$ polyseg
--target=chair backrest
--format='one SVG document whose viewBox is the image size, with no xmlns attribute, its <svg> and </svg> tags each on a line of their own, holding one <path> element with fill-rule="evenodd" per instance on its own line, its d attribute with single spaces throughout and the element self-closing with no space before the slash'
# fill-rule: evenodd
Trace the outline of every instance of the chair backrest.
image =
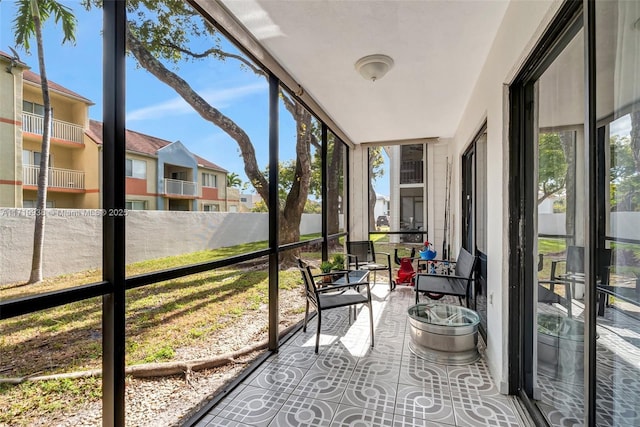
<svg viewBox="0 0 640 427">
<path fill-rule="evenodd" d="M 309 264 L 297 257 L 299 271 L 300 270 L 303 281 L 305 287 L 305 291 L 307 298 L 311 300 L 311 302 L 317 306 L 316 290 L 316 286 Z"/>
<path fill-rule="evenodd" d="M 458 276 L 464 277 L 470 280 L 472 276 L 474 270 L 477 257 L 472 255 L 464 248 L 461 248 L 456 261 L 455 271 L 455 275 Z"/>
<path fill-rule="evenodd" d="M 580 246 L 567 246 L 566 271 L 569 273 L 584 273 L 584 247 Z M 612 257 L 612 250 L 607 248 L 598 248 L 596 254 L 597 259 L 596 261 L 598 264 L 596 269 L 597 273 L 597 276 L 603 284 L 608 284 Z"/>
<path fill-rule="evenodd" d="M 375 262 L 375 253 L 373 241 L 347 241 L 347 253 L 357 256 L 359 263 Z"/>
</svg>

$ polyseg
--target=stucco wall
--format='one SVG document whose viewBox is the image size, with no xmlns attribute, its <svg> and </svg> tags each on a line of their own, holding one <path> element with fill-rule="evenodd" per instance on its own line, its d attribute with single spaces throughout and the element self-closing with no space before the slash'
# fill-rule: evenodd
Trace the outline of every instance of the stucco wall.
<svg viewBox="0 0 640 427">
<path fill-rule="evenodd" d="M 126 218 L 127 248 L 126 258 L 127 263 L 251 242 L 268 240 L 268 213 L 184 212 L 154 211 L 129 211 Z M 49 277 L 62 274 L 100 268 L 102 261 L 102 210 L 49 209 L 46 221 L 44 261 L 44 276 Z M 0 211 L 0 283 L 28 280 L 31 265 L 34 213 L 32 209 L 2 209 Z M 300 234 L 317 233 L 321 231 L 321 217 L 316 214 L 303 214 Z"/>
</svg>

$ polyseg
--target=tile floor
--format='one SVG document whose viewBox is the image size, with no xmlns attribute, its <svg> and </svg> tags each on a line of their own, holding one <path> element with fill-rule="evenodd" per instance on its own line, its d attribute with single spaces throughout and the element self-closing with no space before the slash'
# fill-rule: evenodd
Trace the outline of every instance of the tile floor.
<svg viewBox="0 0 640 427">
<path fill-rule="evenodd" d="M 400 287 L 390 294 L 386 284 L 378 284 L 373 288 L 374 300 L 375 348 L 370 348 L 369 319 L 366 307 L 361 309 L 357 320 L 349 326 L 347 307 L 324 312 L 319 355 L 314 354 L 315 332 L 315 318 L 305 334 L 300 332 L 281 347 L 279 353 L 273 356 L 198 422 L 197 426 L 417 426 L 425 427 L 446 426 L 525 426 L 517 410 L 513 398 L 498 393 L 483 357 L 472 365 L 450 366 L 428 362 L 413 355 L 408 348 L 407 308 L 415 303 L 412 288 Z"/>
</svg>

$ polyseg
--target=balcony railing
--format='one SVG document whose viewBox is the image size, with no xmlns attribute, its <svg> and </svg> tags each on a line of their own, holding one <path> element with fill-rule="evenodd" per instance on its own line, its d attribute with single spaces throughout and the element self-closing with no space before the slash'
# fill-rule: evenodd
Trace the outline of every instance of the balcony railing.
<svg viewBox="0 0 640 427">
<path fill-rule="evenodd" d="M 164 194 L 176 195 L 189 196 L 197 196 L 197 182 L 179 180 L 173 179 L 165 178 L 164 190 Z"/>
<path fill-rule="evenodd" d="M 52 122 L 51 137 L 57 139 L 83 144 L 83 127 L 79 125 L 53 119 Z M 39 135 L 43 135 L 44 121 L 44 117 L 30 113 L 23 112 L 22 119 L 22 131 Z"/>
<path fill-rule="evenodd" d="M 84 189 L 85 187 L 84 179 L 85 173 L 80 171 L 56 168 L 49 168 L 48 184 L 48 188 L 76 189 Z M 23 185 L 34 186 L 38 185 L 39 166 L 33 165 L 23 165 Z"/>
<path fill-rule="evenodd" d="M 400 168 L 400 184 L 414 184 L 423 182 L 423 163 L 422 159 L 417 161 L 401 161 Z"/>
</svg>

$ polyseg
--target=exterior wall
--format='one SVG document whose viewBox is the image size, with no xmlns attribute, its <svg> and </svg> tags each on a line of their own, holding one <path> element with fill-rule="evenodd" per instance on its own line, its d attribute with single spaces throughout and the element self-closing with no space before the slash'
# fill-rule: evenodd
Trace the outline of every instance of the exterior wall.
<svg viewBox="0 0 640 427">
<path fill-rule="evenodd" d="M 0 207 L 22 207 L 22 191 L 21 187 L 22 177 L 22 166 L 21 127 L 22 84 L 22 75 L 20 66 L 13 68 L 11 73 L 4 72 L 6 67 L 10 67 L 10 63 L 0 56 L 0 93 L 4 95 L 0 97 Z"/>
<path fill-rule="evenodd" d="M 226 203 L 226 207 L 222 210 L 229 212 L 241 212 L 242 208 L 240 201 L 240 190 L 236 188 L 226 187 L 227 198 Z"/>
<path fill-rule="evenodd" d="M 220 211 L 226 211 L 226 174 L 222 172 L 211 169 L 200 167 L 198 167 L 197 174 L 197 178 L 193 180 L 198 181 L 198 186 L 199 198 L 196 210 L 203 211 L 205 205 L 215 204 L 219 206 Z M 202 185 L 203 181 L 202 174 L 205 173 L 216 175 L 216 183 L 217 187 L 205 187 Z"/>
<path fill-rule="evenodd" d="M 65 96 L 50 90 L 50 98 L 53 110 L 53 119 L 59 120 L 79 125 L 84 127 L 86 123 L 86 119 L 87 115 L 86 111 L 88 106 L 85 102 Z M 39 85 L 29 82 L 24 84 L 24 100 L 40 104 L 43 104 L 42 92 Z M 20 112 L 22 112 L 22 104 L 20 104 Z"/>
<path fill-rule="evenodd" d="M 143 211 L 129 211 L 126 218 L 127 258 L 128 263 L 209 249 L 213 249 L 251 242 L 268 240 L 268 213 L 240 213 Z M 102 249 L 102 210 L 71 210 L 53 209 L 48 211 L 43 268 L 45 277 L 93 269 L 101 269 Z M 34 209 L 0 209 L 0 254 L 0 284 L 28 280 L 32 250 Z M 306 234 L 319 232 L 321 228 L 321 216 L 317 214 L 303 214 L 300 233 Z"/>
<path fill-rule="evenodd" d="M 73 150 L 72 155 L 73 155 L 74 163 L 78 169 L 84 171 L 85 192 L 77 208 L 86 209 L 98 209 L 101 205 L 100 183 L 101 165 L 101 159 L 100 147 L 87 137 L 85 135 L 84 140 L 85 140 L 84 149 L 78 150 Z"/>
<path fill-rule="evenodd" d="M 526 58 L 560 6 L 560 1 L 541 0 L 510 2 L 487 59 L 450 147 L 449 154 L 453 160 L 452 195 L 451 201 L 452 211 L 456 218 L 454 243 L 452 247 L 458 248 L 460 240 L 460 211 L 461 177 L 460 166 L 462 154 L 484 122 L 487 121 L 487 185 L 490 190 L 487 195 L 487 245 L 488 267 L 487 275 L 488 297 L 488 319 L 487 358 L 491 372 L 503 393 L 507 393 L 508 363 L 508 349 L 507 330 L 509 310 L 508 303 L 508 239 L 507 230 L 509 222 L 507 193 L 508 187 L 508 136 L 509 122 L 508 85 L 513 80 Z"/>
</svg>

